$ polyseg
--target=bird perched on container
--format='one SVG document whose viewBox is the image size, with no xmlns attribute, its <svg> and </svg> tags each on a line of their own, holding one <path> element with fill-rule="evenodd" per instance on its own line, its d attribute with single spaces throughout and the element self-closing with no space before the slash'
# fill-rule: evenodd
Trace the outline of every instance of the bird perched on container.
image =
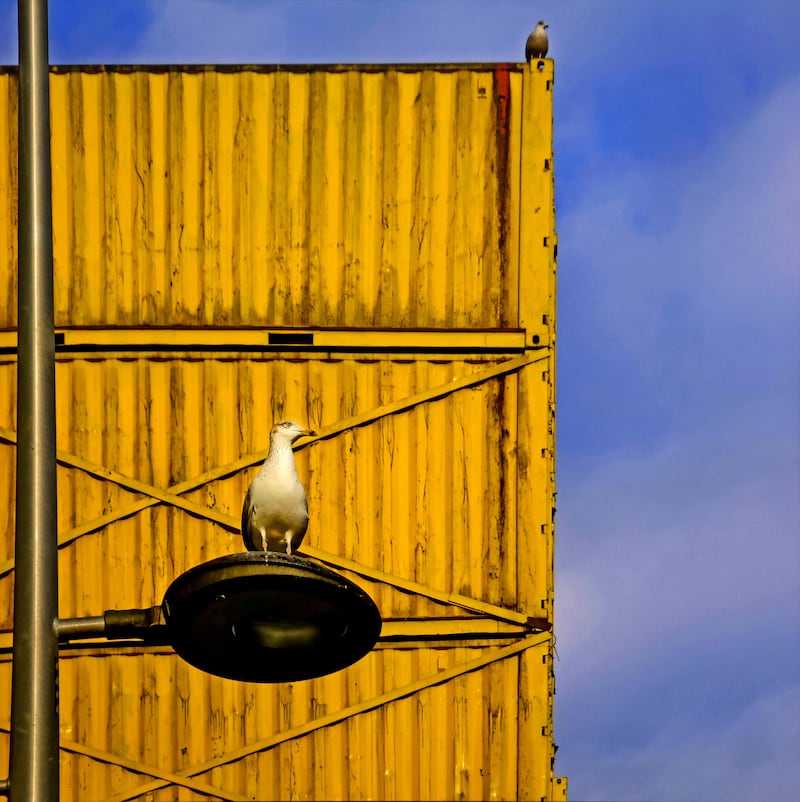
<svg viewBox="0 0 800 802">
<path fill-rule="evenodd" d="M 292 444 L 302 436 L 316 433 L 291 420 L 284 420 L 275 424 L 270 431 L 270 445 L 268 454 L 259 472 L 250 485 L 244 500 L 241 526 L 244 543 L 249 551 L 276 551 L 291 555 L 300 545 L 308 527 L 308 510 L 305 490 L 297 474 Z"/>
<path fill-rule="evenodd" d="M 549 41 L 547 31 L 549 25 L 543 20 L 539 20 L 535 28 L 528 38 L 526 44 L 526 60 L 529 61 L 536 58 L 543 58 L 548 53 Z"/>
</svg>

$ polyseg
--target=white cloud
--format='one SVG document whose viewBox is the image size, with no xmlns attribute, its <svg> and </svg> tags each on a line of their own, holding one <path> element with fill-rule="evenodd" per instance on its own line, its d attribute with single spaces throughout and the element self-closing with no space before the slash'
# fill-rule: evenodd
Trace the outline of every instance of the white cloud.
<svg viewBox="0 0 800 802">
<path fill-rule="evenodd" d="M 800 148 L 787 133 L 800 105 L 800 78 L 778 89 L 697 161 L 665 167 L 640 164 L 615 175 L 610 169 L 560 227 L 561 299 L 565 304 L 563 274 L 572 269 L 567 292 L 584 292 L 582 325 L 633 373 L 650 373 L 652 394 L 639 403 L 663 403 L 667 420 L 662 434 L 646 449 L 612 448 L 593 458 L 561 458 L 559 482 L 557 629 L 559 648 L 557 714 L 564 727 L 558 770 L 574 776 L 574 796 L 587 799 L 730 799 L 781 798 L 797 786 L 790 756 L 797 743 L 798 691 L 785 685 L 787 671 L 800 667 L 800 382 L 799 278 Z M 686 707 L 705 695 L 713 698 L 702 729 Z M 602 739 L 610 724 L 596 720 L 597 711 L 622 721 L 610 744 Z M 648 207 L 660 225 L 652 231 L 637 225 L 637 212 Z M 757 656 L 767 650 L 775 686 L 759 688 L 765 665 Z M 659 216 L 658 191 L 670 192 L 668 215 Z M 580 373 L 581 365 L 563 365 L 559 374 Z M 683 318 L 671 322 L 664 309 L 680 310 Z M 604 392 L 622 394 L 624 387 L 605 386 Z"/>
<path fill-rule="evenodd" d="M 611 756 L 597 755 L 582 776 L 581 791 L 571 786 L 584 800 L 702 800 L 706 802 L 750 802 L 761 799 L 792 799 L 800 785 L 800 764 L 797 760 L 800 742 L 800 685 L 772 692 L 765 690 L 723 728 L 714 732 L 693 730 L 691 721 L 673 725 L 653 741 Z"/>
<path fill-rule="evenodd" d="M 284 4 L 253 2 L 210 0 L 149 0 L 150 20 L 147 28 L 138 42 L 131 58 L 140 63 L 164 63 L 171 64 L 194 63 L 204 64 L 225 63 L 278 63 L 285 52 L 286 17 Z"/>
<path fill-rule="evenodd" d="M 524 25 L 516 31 L 494 5 L 482 1 L 438 2 L 338 0 L 304 0 L 300 2 L 256 2 L 249 0 L 165 0 L 149 3 L 153 18 L 135 56 L 138 60 L 168 63 L 322 63 L 493 60 L 521 59 L 527 30 Z M 520 15 L 526 5 L 518 1 L 501 5 Z"/>
<path fill-rule="evenodd" d="M 797 255 L 800 251 L 800 143 L 787 134 L 800 106 L 800 75 L 783 86 L 730 133 L 690 164 L 613 166 L 594 174 L 580 203 L 559 218 L 562 295 L 565 312 L 560 323 L 592 334 L 592 339 L 630 360 L 632 367 L 665 386 L 671 380 L 683 381 L 674 388 L 686 393 L 685 382 L 708 382 L 702 389 L 714 393 L 712 382 L 724 382 L 716 389 L 730 393 L 738 383 L 751 383 L 748 391 L 781 361 L 783 374 L 798 371 L 800 326 L 794 312 L 800 302 L 800 275 L 797 270 Z"/>
<path fill-rule="evenodd" d="M 557 2 L 543 2 L 533 8 L 527 0 L 341 0 L 150 0 L 151 21 L 132 58 L 141 62 L 172 63 L 310 63 L 497 62 L 522 61 L 526 37 L 540 15 L 556 21 L 554 39 L 560 39 L 559 51 L 567 58 L 586 31 L 585 16 L 594 14 L 591 2 L 574 3 L 567 7 Z"/>
<path fill-rule="evenodd" d="M 767 404 L 723 414 L 700 430 L 677 431 L 655 454 L 609 457 L 587 474 L 562 478 L 560 497 L 563 510 L 559 515 L 558 633 L 564 673 L 579 690 L 589 690 L 597 680 L 597 668 L 616 676 L 638 670 L 638 662 L 658 661 L 691 631 L 707 636 L 734 628 L 771 628 L 770 615 L 800 614 L 797 592 L 800 587 L 800 506 L 795 489 L 800 485 L 800 456 L 797 445 L 785 436 L 785 424 Z M 594 666 L 585 669 L 588 652 Z"/>
</svg>

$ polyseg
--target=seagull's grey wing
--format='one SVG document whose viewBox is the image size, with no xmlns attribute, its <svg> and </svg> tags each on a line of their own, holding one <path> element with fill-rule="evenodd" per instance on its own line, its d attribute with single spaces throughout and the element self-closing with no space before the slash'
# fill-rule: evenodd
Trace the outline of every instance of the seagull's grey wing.
<svg viewBox="0 0 800 802">
<path fill-rule="evenodd" d="M 249 526 L 251 507 L 251 490 L 248 489 L 243 503 L 241 523 L 241 531 L 244 543 L 248 550 L 255 550 L 249 530 Z"/>
</svg>

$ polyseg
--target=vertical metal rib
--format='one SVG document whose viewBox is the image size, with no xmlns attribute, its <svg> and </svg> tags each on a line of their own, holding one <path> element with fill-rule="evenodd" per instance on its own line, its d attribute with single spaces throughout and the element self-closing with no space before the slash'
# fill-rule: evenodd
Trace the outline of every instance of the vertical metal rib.
<svg viewBox="0 0 800 802">
<path fill-rule="evenodd" d="M 55 376 L 52 235 L 47 0 L 19 0 L 19 256 L 18 301 L 19 321 L 16 555 L 10 780 L 12 802 L 55 802 L 58 798 L 57 638 L 54 626 L 57 613 L 57 543 L 55 435 Z"/>
</svg>

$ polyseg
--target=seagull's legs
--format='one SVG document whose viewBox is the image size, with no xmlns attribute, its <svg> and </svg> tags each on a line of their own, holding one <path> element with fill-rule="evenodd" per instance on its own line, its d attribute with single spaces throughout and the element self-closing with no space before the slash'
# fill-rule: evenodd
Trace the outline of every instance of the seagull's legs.
<svg viewBox="0 0 800 802">
<path fill-rule="evenodd" d="M 293 533 L 291 530 L 286 533 L 284 537 L 286 544 L 286 551 L 287 555 L 291 556 L 292 552 L 292 539 Z"/>
<path fill-rule="evenodd" d="M 265 554 L 265 562 L 267 565 L 269 561 L 268 558 L 268 543 L 267 538 L 266 531 L 262 530 L 261 533 L 262 548 Z"/>
</svg>

